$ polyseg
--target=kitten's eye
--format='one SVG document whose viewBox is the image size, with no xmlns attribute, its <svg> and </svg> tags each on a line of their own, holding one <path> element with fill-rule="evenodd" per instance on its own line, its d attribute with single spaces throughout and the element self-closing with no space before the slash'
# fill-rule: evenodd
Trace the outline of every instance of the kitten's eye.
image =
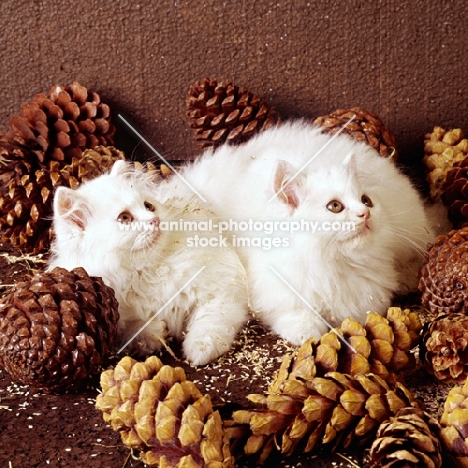
<svg viewBox="0 0 468 468">
<path fill-rule="evenodd" d="M 334 213 L 338 213 L 344 210 L 344 205 L 340 202 L 336 200 L 332 200 L 327 204 L 326 208 L 330 211 Z"/>
<path fill-rule="evenodd" d="M 133 217 L 128 211 L 123 211 L 125 212 L 120 213 L 117 219 L 117 221 L 123 224 L 128 224 L 132 222 L 134 218 Z"/>
<path fill-rule="evenodd" d="M 149 202 L 145 201 L 144 204 L 145 207 L 148 211 L 153 212 L 155 211 L 155 209 L 154 205 Z"/>
<path fill-rule="evenodd" d="M 369 207 L 373 207 L 373 203 L 371 199 L 367 195 L 363 195 L 361 198 L 362 203 L 367 206 Z"/>
</svg>

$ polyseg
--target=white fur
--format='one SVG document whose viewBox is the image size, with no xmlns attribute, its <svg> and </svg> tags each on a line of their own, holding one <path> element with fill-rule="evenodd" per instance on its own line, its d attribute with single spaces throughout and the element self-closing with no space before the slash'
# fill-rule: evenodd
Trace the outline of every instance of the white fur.
<svg viewBox="0 0 468 468">
<path fill-rule="evenodd" d="M 315 310 L 325 320 L 335 326 L 348 316 L 363 320 L 368 311 L 386 312 L 395 292 L 402 293 L 415 288 L 423 250 L 436 238 L 430 221 L 427 217 L 423 202 L 408 178 L 401 173 L 392 162 L 380 156 L 374 149 L 343 134 L 333 137 L 323 134 L 321 130 L 304 121 L 296 121 L 265 131 L 238 147 L 225 145 L 213 151 L 209 150 L 194 163 L 183 170 L 182 175 L 208 202 L 208 206 L 221 220 L 294 221 L 306 220 L 319 222 L 352 221 L 358 226 L 355 232 L 320 231 L 287 233 L 280 230 L 272 234 L 238 231 L 231 233 L 238 236 L 287 238 L 288 245 L 267 250 L 260 247 L 239 247 L 239 253 L 246 267 L 249 281 L 250 304 L 256 315 L 280 335 L 297 345 L 311 336 L 319 337 L 329 328 L 311 309 Z M 190 193 L 190 189 L 175 176 L 161 191 L 167 195 Z M 331 200 L 339 200 L 346 208 L 340 213 L 334 213 L 325 208 Z M 363 194 L 371 198 L 373 206 L 368 208 L 362 201 Z M 269 267 L 274 268 L 294 290 L 285 284 Z"/>
<path fill-rule="evenodd" d="M 56 239 L 53 245 L 50 267 L 60 266 L 69 269 L 80 266 L 85 268 L 90 275 L 102 277 L 104 281 L 114 289 L 119 304 L 121 343 L 125 344 L 155 313 L 160 312 L 130 345 L 131 349 L 144 355 L 160 348 L 160 339 L 169 334 L 183 340 L 183 349 L 186 356 L 194 365 L 204 365 L 229 349 L 235 336 L 247 317 L 247 300 L 245 270 L 232 248 L 192 248 L 187 245 L 187 239 L 196 233 L 161 230 L 162 222 L 181 217 L 199 221 L 212 216 L 200 206 L 195 197 L 190 196 L 177 200 L 168 200 L 163 204 L 158 202 L 154 185 L 141 171 L 133 170 L 124 162 L 116 162 L 110 174 L 103 175 L 82 185 L 76 190 L 58 188 L 54 200 L 54 228 Z M 124 211 L 131 213 L 136 221 L 143 222 L 154 229 L 124 231 L 117 218 Z M 204 266 L 205 270 L 180 293 L 176 292 Z M 155 206 L 154 212 L 145 207 L 145 202 Z M 161 308 L 172 298 L 171 302 L 163 309 Z"/>
</svg>

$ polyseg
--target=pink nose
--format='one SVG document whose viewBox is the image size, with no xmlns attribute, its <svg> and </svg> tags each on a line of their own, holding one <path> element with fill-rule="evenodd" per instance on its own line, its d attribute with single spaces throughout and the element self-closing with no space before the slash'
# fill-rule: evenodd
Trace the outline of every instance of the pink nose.
<svg viewBox="0 0 468 468">
<path fill-rule="evenodd" d="M 366 208 L 367 209 L 363 210 L 359 215 L 358 213 L 358 217 L 361 217 L 365 219 L 369 219 L 370 217 L 370 210 Z"/>
<path fill-rule="evenodd" d="M 158 227 L 160 223 L 160 221 L 159 217 L 155 217 L 149 222 L 152 224 L 156 227 Z"/>
</svg>

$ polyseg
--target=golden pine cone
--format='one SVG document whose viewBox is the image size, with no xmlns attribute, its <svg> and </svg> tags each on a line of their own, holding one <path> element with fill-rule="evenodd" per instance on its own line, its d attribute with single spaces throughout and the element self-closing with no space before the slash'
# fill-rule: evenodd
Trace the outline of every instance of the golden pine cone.
<svg viewBox="0 0 468 468">
<path fill-rule="evenodd" d="M 244 142 L 257 132 L 267 129 L 280 122 L 280 115 L 263 100 L 254 95 L 245 88 L 240 88 L 228 80 L 220 82 L 214 79 L 206 78 L 202 81 L 198 81 L 190 87 L 186 103 L 188 116 L 194 132 L 195 139 L 202 148 L 218 146 L 226 142 L 237 144 Z"/>
<path fill-rule="evenodd" d="M 314 124 L 324 127 L 324 133 L 334 134 L 341 130 L 348 121 L 354 116 L 353 120 L 342 130 L 357 140 L 367 143 L 379 152 L 380 155 L 390 159 L 396 163 L 398 159 L 398 154 L 396 140 L 393 133 L 376 114 L 365 110 L 360 107 L 354 107 L 347 109 L 338 109 L 327 115 L 318 117 L 314 120 Z"/>
<path fill-rule="evenodd" d="M 244 443 L 243 448 L 245 454 L 251 456 L 256 455 L 262 464 L 272 453 L 277 451 L 286 456 L 296 453 L 309 453 L 318 447 L 333 451 L 342 450 L 365 445 L 374 438 L 379 425 L 393 416 L 402 408 L 418 405 L 409 391 L 399 382 L 391 386 L 374 374 L 359 375 L 355 377 L 337 372 L 331 372 L 322 377 L 307 379 L 289 380 L 284 382 L 280 392 L 263 395 L 249 395 L 248 398 L 261 408 L 250 410 L 240 410 L 233 413 L 233 421 L 227 424 L 227 433 L 231 436 L 233 444 Z M 229 432 L 236 430 L 236 434 Z"/>
<path fill-rule="evenodd" d="M 424 145 L 424 156 L 423 161 L 428 169 L 427 180 L 429 185 L 431 198 L 435 201 L 439 200 L 442 192 L 442 186 L 446 179 L 447 173 L 451 170 L 455 163 L 462 161 L 468 154 L 468 139 L 465 139 L 462 129 L 452 129 L 448 131 L 440 127 L 436 126 L 431 133 L 425 134 Z"/>
<path fill-rule="evenodd" d="M 308 379 L 318 376 L 324 377 L 328 372 L 337 371 L 355 376 L 372 373 L 377 375 L 389 383 L 397 380 L 396 373 L 414 366 L 415 362 L 414 358 L 410 351 L 418 342 L 422 325 L 417 314 L 408 310 L 402 310 L 396 307 L 390 307 L 385 318 L 376 313 L 369 313 L 363 326 L 352 318 L 345 319 L 340 327 L 323 335 L 319 341 L 312 338 L 308 340 L 291 356 L 285 356 L 275 380 L 268 391 L 273 392 L 279 392 L 287 380 Z M 344 338 L 347 345 L 342 342 Z"/>
<path fill-rule="evenodd" d="M 457 230 L 453 230 L 445 235 L 440 235 L 426 253 L 419 274 L 419 289 L 422 293 L 422 304 L 436 316 L 440 314 L 463 313 L 468 314 L 468 227 Z"/>
<path fill-rule="evenodd" d="M 418 408 L 408 407 L 400 410 L 388 421 L 381 424 L 378 430 L 376 438 L 371 447 L 369 457 L 369 468 L 413 467 L 428 468 L 440 468 L 442 464 L 442 455 L 441 444 L 438 437 L 440 428 L 438 421 L 427 413 Z"/>
<path fill-rule="evenodd" d="M 17 164 L 12 165 L 15 169 L 14 173 L 18 176 L 11 179 L 6 189 L 0 195 L 0 219 L 1 241 L 27 252 L 39 253 L 48 249 L 53 236 L 51 229 L 53 194 L 56 187 L 62 185 L 75 189 L 80 183 L 100 175 L 110 169 L 115 160 L 126 158 L 122 152 L 113 147 L 98 146 L 93 149 L 84 150 L 80 157 L 74 157 L 68 165 L 62 161 L 49 160 L 47 167 L 44 166 L 33 171 L 35 162 L 28 157 L 21 160 L 21 165 Z M 17 171 L 22 168 L 31 172 L 19 176 Z"/>
<path fill-rule="evenodd" d="M 464 386 L 456 386 L 451 389 L 445 401 L 443 413 L 440 419 L 441 430 L 440 437 L 443 444 L 452 461 L 451 466 L 455 466 L 461 468 L 466 468 L 468 465 L 468 380 L 465 380 Z"/>
<path fill-rule="evenodd" d="M 49 272 L 38 272 L 28 280 L 17 284 L 0 302 L 0 366 L 10 373 L 13 379 L 42 390 L 58 392 L 78 388 L 85 382 L 87 377 L 100 371 L 117 340 L 118 306 L 113 290 L 104 284 L 100 278 L 89 277 L 83 267 L 69 271 L 58 267 Z"/>
<path fill-rule="evenodd" d="M 96 407 L 102 411 L 104 420 L 120 433 L 123 443 L 128 447 L 139 451 L 141 460 L 151 466 L 155 465 L 166 468 L 198 468 L 202 467 L 229 468 L 234 466 L 220 415 L 213 410 L 210 395 L 202 395 L 193 382 L 186 380 L 186 376 L 182 368 L 163 365 L 157 357 L 151 356 L 144 362 L 138 362 L 129 357 L 124 357 L 114 368 L 101 373 L 101 383 L 102 393 L 97 397 Z"/>
<path fill-rule="evenodd" d="M 468 316 L 462 313 L 453 313 L 448 315 L 441 315 L 435 319 L 426 323 L 421 339 L 420 348 L 420 359 L 427 371 L 439 380 L 447 382 L 460 382 L 465 380 L 468 375 Z"/>
<path fill-rule="evenodd" d="M 464 159 L 453 164 L 453 167 L 447 172 L 445 180 L 441 188 L 441 200 L 448 208 L 448 217 L 456 229 L 457 228 L 468 226 L 468 158 L 464 158 Z"/>
</svg>

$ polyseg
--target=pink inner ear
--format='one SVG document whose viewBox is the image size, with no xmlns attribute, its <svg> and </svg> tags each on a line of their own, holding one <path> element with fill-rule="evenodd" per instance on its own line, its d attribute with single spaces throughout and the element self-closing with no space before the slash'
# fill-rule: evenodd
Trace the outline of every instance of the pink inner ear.
<svg viewBox="0 0 468 468">
<path fill-rule="evenodd" d="M 294 175 L 293 167 L 287 161 L 280 161 L 277 167 L 274 180 L 274 189 L 280 201 L 294 208 L 298 207 L 300 202 L 298 192 L 298 182 L 297 178 L 291 179 Z"/>
<path fill-rule="evenodd" d="M 58 197 L 56 208 L 59 215 L 69 222 L 74 224 L 81 229 L 84 230 L 86 225 L 86 221 L 89 215 L 89 212 L 84 202 L 80 200 L 72 190 L 66 189 L 56 194 Z"/>
</svg>

